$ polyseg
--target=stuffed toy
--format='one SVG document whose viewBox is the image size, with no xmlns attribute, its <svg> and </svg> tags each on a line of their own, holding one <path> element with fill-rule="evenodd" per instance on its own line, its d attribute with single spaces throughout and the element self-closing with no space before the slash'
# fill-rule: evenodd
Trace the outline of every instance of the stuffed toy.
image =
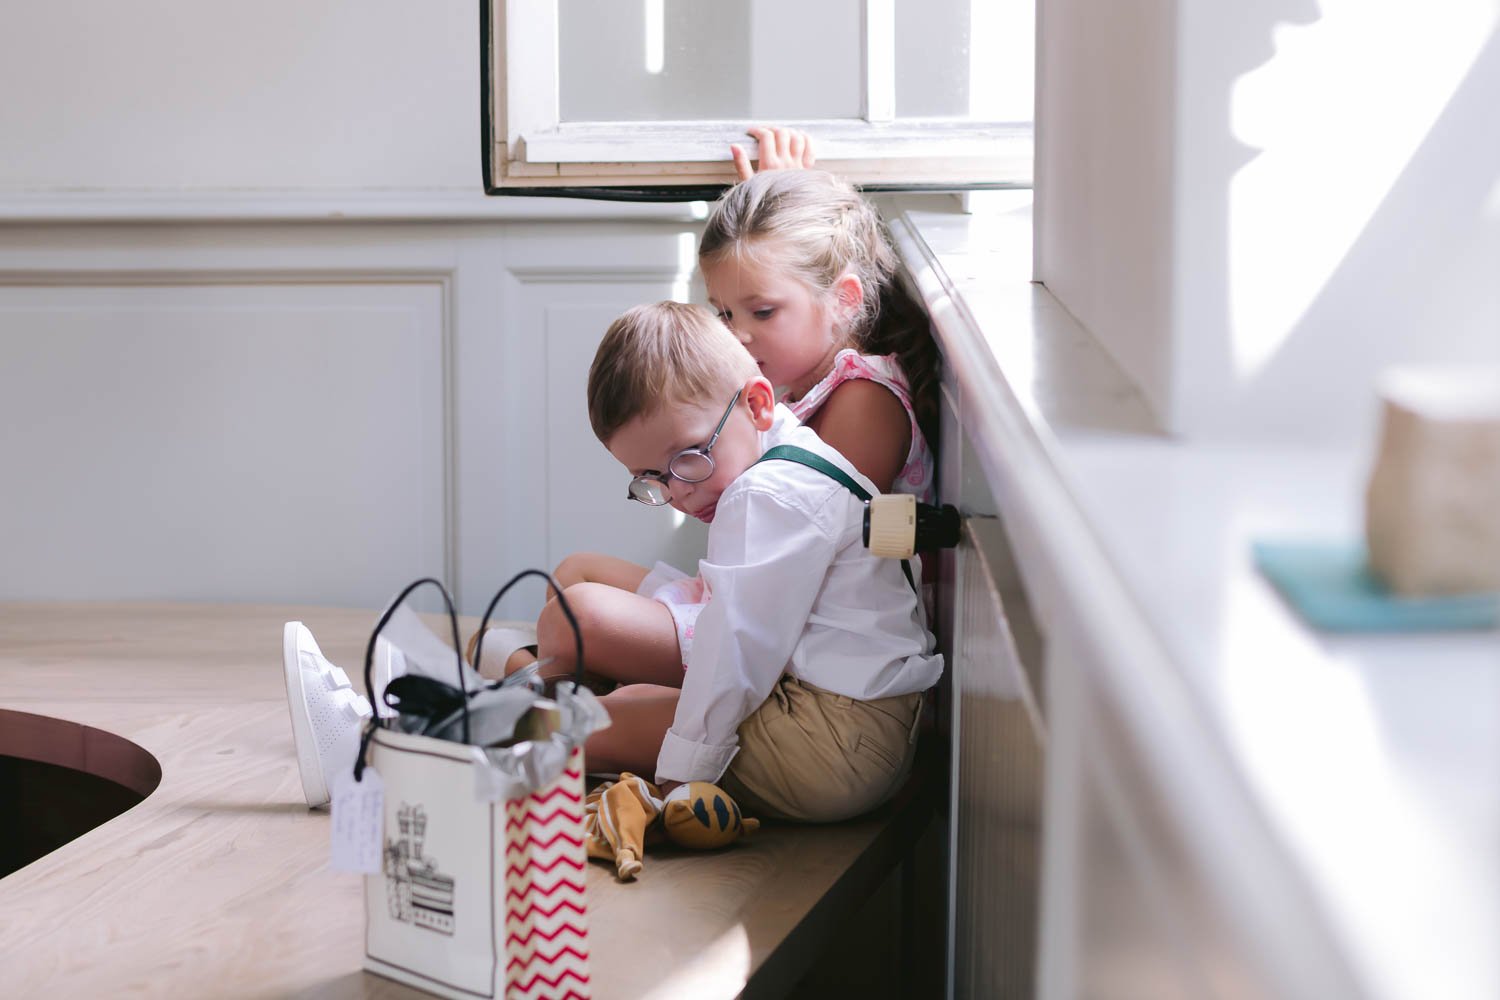
<svg viewBox="0 0 1500 1000">
<path fill-rule="evenodd" d="M 680 785 L 665 797 L 662 812 L 663 829 L 668 840 L 679 846 L 694 849 L 714 849 L 726 846 L 758 829 L 759 820 L 742 818 L 739 805 L 718 786 L 708 782 L 695 781 Z"/>
<path fill-rule="evenodd" d="M 719 787 L 709 782 L 690 782 L 675 788 L 664 800 L 656 785 L 626 771 L 617 782 L 603 784 L 587 795 L 586 803 L 586 846 L 589 856 L 614 862 L 620 881 L 631 881 L 642 871 L 645 846 L 665 839 L 679 846 L 695 849 L 712 849 L 726 846 L 758 829 L 759 821 L 742 816 L 737 804 Z"/>
</svg>

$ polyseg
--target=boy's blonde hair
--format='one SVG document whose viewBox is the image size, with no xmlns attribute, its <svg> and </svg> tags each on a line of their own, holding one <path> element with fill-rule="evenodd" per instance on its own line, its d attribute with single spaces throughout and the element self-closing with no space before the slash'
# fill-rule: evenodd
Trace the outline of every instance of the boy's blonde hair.
<svg viewBox="0 0 1500 1000">
<path fill-rule="evenodd" d="M 713 313 L 700 306 L 668 301 L 631 308 L 610 325 L 596 353 L 589 374 L 587 391 L 589 418 L 596 437 L 606 444 L 625 424 L 674 403 L 722 403 L 733 389 L 758 373 L 758 367 L 748 351 Z"/>
</svg>

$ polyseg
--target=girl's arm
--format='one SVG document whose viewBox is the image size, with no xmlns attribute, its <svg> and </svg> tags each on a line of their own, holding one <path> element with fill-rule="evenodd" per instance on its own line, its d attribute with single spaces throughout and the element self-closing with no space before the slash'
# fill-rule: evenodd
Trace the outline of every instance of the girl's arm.
<svg viewBox="0 0 1500 1000">
<path fill-rule="evenodd" d="M 911 423 L 905 407 L 893 392 L 877 382 L 865 379 L 852 379 L 837 386 L 818 410 L 806 422 L 823 440 L 842 454 L 882 492 L 889 492 L 904 464 L 911 445 Z"/>
</svg>

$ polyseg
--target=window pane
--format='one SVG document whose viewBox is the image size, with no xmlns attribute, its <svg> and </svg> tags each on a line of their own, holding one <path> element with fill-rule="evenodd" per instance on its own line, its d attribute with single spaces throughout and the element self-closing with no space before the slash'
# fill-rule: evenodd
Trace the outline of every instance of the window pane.
<svg viewBox="0 0 1500 1000">
<path fill-rule="evenodd" d="M 561 121 L 664 121 L 698 119 L 796 120 L 858 117 L 861 112 L 861 0 L 558 0 Z"/>
<path fill-rule="evenodd" d="M 1023 122 L 1033 118 L 1034 4 L 1031 0 L 895 0 L 896 24 L 896 114 L 898 118 L 965 117 L 982 121 Z"/>
</svg>

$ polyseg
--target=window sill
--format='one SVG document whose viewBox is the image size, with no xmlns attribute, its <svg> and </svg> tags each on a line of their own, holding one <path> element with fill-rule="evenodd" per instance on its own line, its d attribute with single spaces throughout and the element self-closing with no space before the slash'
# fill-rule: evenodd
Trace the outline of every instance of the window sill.
<svg viewBox="0 0 1500 1000">
<path fill-rule="evenodd" d="M 1030 282 L 1030 192 L 974 196 L 968 215 L 911 200 L 887 205 L 887 219 L 908 273 L 919 288 L 961 389 L 963 429 L 984 465 L 1044 632 L 1067 639 L 1072 661 L 1112 703 L 1134 752 L 1149 764 L 1146 781 L 1166 800 L 1218 900 L 1256 948 L 1255 964 L 1279 963 L 1282 976 L 1342 985 L 1367 996 L 1500 996 L 1500 855 L 1500 694 L 1496 633 L 1334 637 L 1307 629 L 1254 571 L 1249 552 L 1252 538 L 1359 538 L 1367 448 L 1293 447 L 1246 436 L 1236 444 L 1183 442 L 1160 434 L 1139 391 L 1045 288 Z M 1059 713 L 1057 668 L 1049 666 L 1049 718 Z"/>
</svg>

